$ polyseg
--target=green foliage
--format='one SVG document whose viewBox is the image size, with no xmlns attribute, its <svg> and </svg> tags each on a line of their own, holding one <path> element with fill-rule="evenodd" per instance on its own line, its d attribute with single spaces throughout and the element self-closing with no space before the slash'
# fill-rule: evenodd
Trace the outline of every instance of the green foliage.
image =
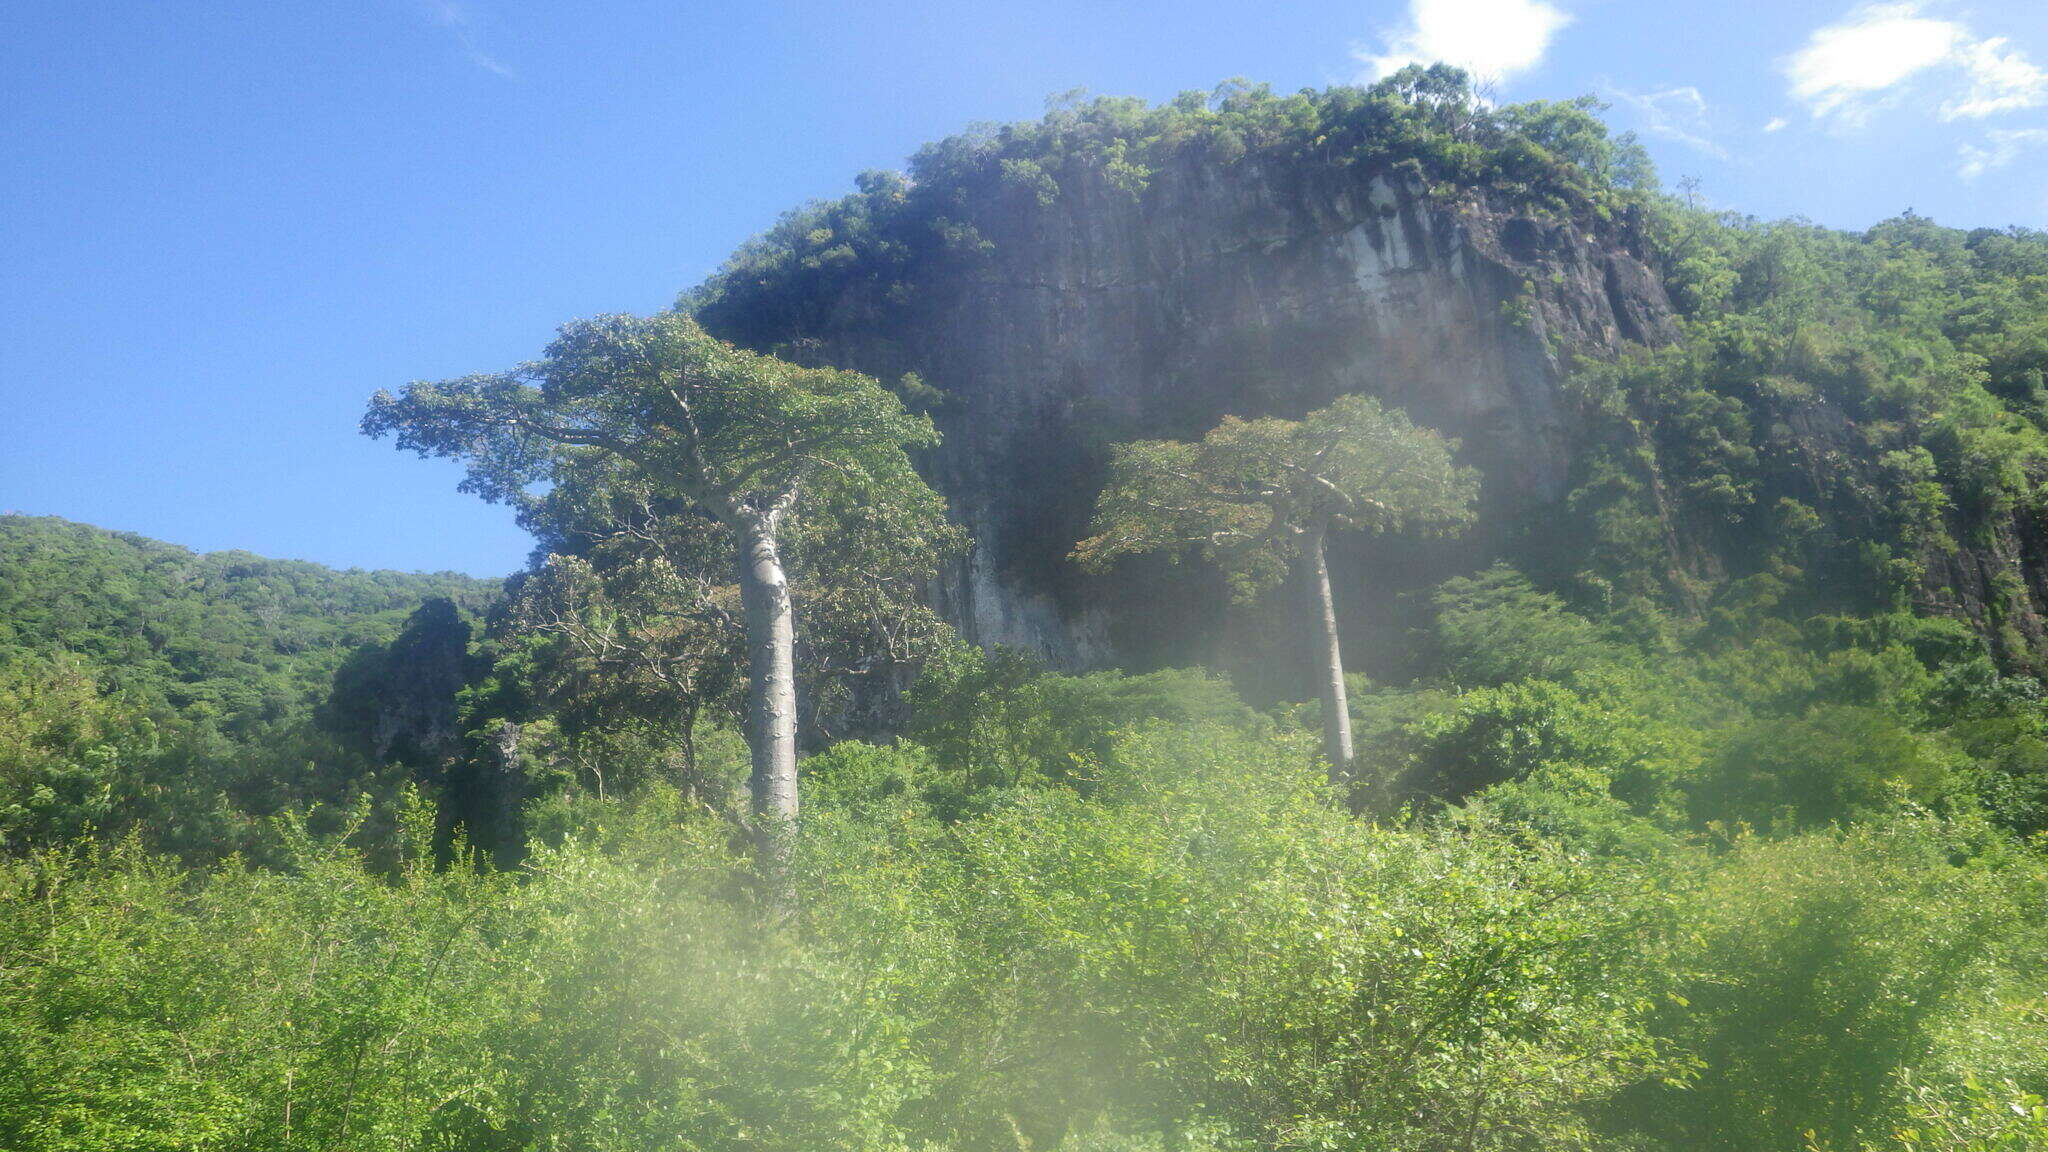
<svg viewBox="0 0 2048 1152">
<path fill-rule="evenodd" d="M 1680 906 L 1684 932 L 1669 963 L 1680 978 L 1661 1011 L 1657 1031 L 1700 1060 L 1698 1075 L 1681 1090 L 1648 1086 L 1638 1114 L 1677 1147 L 1738 1150 L 1787 1145 L 1787 1133 L 1815 1132 L 1831 1146 L 1852 1147 L 1859 1133 L 1872 1138 L 1931 1101 L 1902 1091 L 1905 1069 L 1934 1071 L 1944 1030 L 1975 1027 L 1983 988 L 2032 967 L 2042 943 L 2038 919 L 2023 911 L 2040 890 L 2042 864 L 1972 830 L 1916 818 L 1845 834 L 1817 834 L 1779 841 L 1738 840 L 1731 854 L 1707 867 Z M 2040 1025 L 2003 1026 L 2008 1044 Z"/>
<path fill-rule="evenodd" d="M 1911 730 L 1888 712 L 1851 705 L 1821 705 L 1802 717 L 1761 719 L 1731 734 L 1690 787 L 1694 809 L 1704 817 L 1735 817 L 1762 826 L 1809 826 L 1834 820 L 1855 820 L 1910 804 L 1935 805 L 1946 799 L 1954 785 L 1954 758 L 1928 738 Z"/>
<path fill-rule="evenodd" d="M 326 695 L 339 664 L 359 647 L 390 641 L 410 613 L 428 598 L 443 597 L 474 611 L 489 603 L 498 583 L 454 574 L 339 571 L 304 562 L 270 560 L 240 552 L 197 554 L 177 546 L 55 519 L 0 515 L 0 668 L 66 651 L 85 659 L 115 688 L 241 741 L 302 720 Z"/>
<path fill-rule="evenodd" d="M 2005 556 L 2039 505 L 2040 481 L 2048 472 L 2048 413 L 2041 407 L 2038 325 L 2027 316 L 2048 300 L 2048 237 L 2028 230 L 1959 232 L 1909 215 L 1859 234 L 1703 214 L 1654 197 L 1645 201 L 1672 294 L 1688 314 L 1677 343 L 1582 366 L 1575 384 L 1588 419 L 1587 442 L 1572 502 L 1587 592 L 1696 610 L 1752 595 L 1759 574 L 1775 580 L 1774 608 L 1872 613 L 1919 602 L 1981 600 L 2002 659 L 2025 667 L 2035 658 L 2024 638 L 1995 624 L 2024 600 L 2018 571 L 1999 573 L 1987 590 L 1956 581 L 1935 559 L 1968 546 Z"/>
<path fill-rule="evenodd" d="M 517 874 L 431 866 L 432 819 L 414 802 L 396 868 L 372 873 L 348 846 L 281 824 L 285 869 L 183 872 L 127 844 L 0 863 L 0 1146 L 51 1149 L 549 1148 L 1186 1149 L 1708 1149 L 1883 1146 L 1908 1129 L 1938 1149 L 2018 1147 L 2041 1066 L 2012 1055 L 2048 1052 L 2048 1014 L 2006 1008 L 2040 1000 L 2042 860 L 1981 825 L 1912 817 L 1859 830 L 1644 852 L 1588 852 L 1509 814 L 1441 824 L 1375 825 L 1334 804 L 1305 740 L 1200 723 L 1150 724 L 1110 742 L 1085 792 L 1049 783 L 1012 788 L 982 811 L 940 820 L 920 782 L 955 770 L 921 747 L 844 744 L 807 762 L 808 822 L 792 865 L 803 898 L 791 914 L 760 908 L 728 829 L 657 786 L 630 800 L 584 798 Z"/>
<path fill-rule="evenodd" d="M 1125 554 L 1195 550 L 1222 566 L 1241 595 L 1251 596 L 1277 583 L 1303 550 L 1303 537 L 1317 537 L 1329 525 L 1376 534 L 1406 529 L 1449 530 L 1470 522 L 1478 484 L 1477 472 L 1451 462 L 1457 446 L 1369 396 L 1353 393 L 1297 421 L 1227 416 L 1199 442 L 1141 441 L 1118 445 L 1112 451 L 1107 484 L 1098 499 L 1092 536 L 1076 545 L 1073 556 L 1085 566 L 1101 568 Z"/>
<path fill-rule="evenodd" d="M 665 313 L 650 317 L 610 316 L 565 324 L 540 360 L 509 372 L 410 384 L 402 394 L 377 393 L 362 423 L 366 435 L 395 437 L 401 450 L 462 459 L 469 469 L 464 489 L 533 514 L 548 506 L 528 490 L 537 484 L 581 481 L 593 489 L 616 477 L 634 482 L 665 498 L 689 500 L 700 514 L 730 522 L 741 509 L 764 515 L 796 489 L 850 487 L 929 518 L 944 510 L 914 474 L 904 451 L 937 441 L 930 420 L 908 414 L 895 398 L 859 373 L 801 368 L 721 343 L 684 315 Z"/>
<path fill-rule="evenodd" d="M 1628 1066 L 1654 1059 L 1622 1011 L 1579 997 L 1570 973 L 1630 939 L 1630 917 L 1593 896 L 1553 861 L 1355 824 L 1317 797 L 1304 748 L 1260 745 L 1198 729 L 1153 732 L 1125 744 L 1105 767 L 1095 803 L 1048 791 L 953 832 L 961 851 L 960 948 L 947 970 L 994 993 L 947 1031 L 964 1069 L 989 1069 L 952 1081 L 964 1114 L 952 1124 L 965 1137 L 975 1112 L 1011 1116 L 1033 1143 L 1050 1143 L 1073 1116 L 1106 1114 L 1137 1130 L 1179 1134 L 1206 1122 L 1268 1146 L 1458 1147 L 1478 1129 L 1482 1148 L 1570 1137 L 1581 1130 L 1573 1106 Z"/>
<path fill-rule="evenodd" d="M 258 838 L 270 867 L 186 871 L 130 842 L 16 856 L 0 874 L 0 1147 L 71 1149 L 463 1148 L 952 1149 L 1663 1149 L 2028 1147 L 2031 1095 L 2048 1085 L 2041 858 L 1975 815 L 2033 811 L 1986 781 L 2039 785 L 2039 701 L 2028 680 L 1998 673 L 1967 629 L 1909 617 L 1817 618 L 1798 629 L 1733 619 L 1694 646 L 1653 646 L 1582 616 L 1511 569 L 1496 568 L 1438 589 L 1423 646 L 1445 678 L 1357 694 L 1360 735 L 1390 804 L 1431 796 L 1443 815 L 1375 824 L 1335 803 L 1302 734 L 1249 712 L 1222 683 L 1197 672 L 1059 676 L 1011 654 L 947 649 L 914 690 L 911 737 L 891 747 L 842 743 L 803 764 L 809 814 L 792 863 L 794 912 L 765 910 L 729 826 L 662 778 L 619 775 L 654 749 L 567 739 L 552 718 L 529 722 L 523 752 L 580 773 L 536 791 L 525 865 L 515 872 L 433 867 L 435 823 L 415 800 L 395 837 L 273 820 Z M 73 662 L 35 665 L 0 707 L 0 778 L 49 843 L 92 822 L 107 832 L 205 828 L 200 800 L 149 786 L 174 746 Z M 744 755 L 728 733 L 700 745 L 700 779 L 736 782 Z M 1774 835 L 1692 839 L 1693 820 L 1773 824 Z M 492 675 L 509 675 L 531 633 L 498 644 Z M 1913 792 L 1921 763 L 1940 765 L 1939 796 Z M 1735 797 L 1723 782 L 1736 769 L 1764 792 Z M 1912 802 L 1943 804 L 1955 817 L 1897 812 Z M 383 653 L 423 643 L 446 612 Z"/>
<path fill-rule="evenodd" d="M 921 598 L 924 583 L 965 544 L 939 496 L 916 473 L 907 452 L 937 442 L 933 424 L 859 373 L 803 368 L 723 344 L 680 313 L 642 318 L 615 316 L 567 324 L 539 361 L 507 373 L 412 385 L 401 395 L 378 393 L 362 423 L 371 436 L 394 435 L 402 448 L 465 460 L 468 490 L 516 506 L 547 554 L 517 588 L 499 633 L 534 639 L 534 694 L 561 702 L 567 682 L 593 685 L 589 703 L 610 696 L 611 711 L 688 726 L 696 712 L 729 696 L 741 654 L 736 558 L 743 531 L 763 527 L 775 537 L 804 629 L 814 705 L 841 678 L 907 660 L 942 631 Z"/>
<path fill-rule="evenodd" d="M 453 602 L 438 597 L 421 605 L 389 645 L 360 647 L 335 674 L 334 683 L 320 717 L 324 727 L 378 761 L 392 761 L 417 769 L 428 768 L 447 753 L 455 735 L 455 701 L 470 677 L 471 626 Z"/>
<path fill-rule="evenodd" d="M 1255 729 L 1262 723 L 1225 681 L 1199 670 L 1168 670 L 1136 675 L 1110 671 L 1074 676 L 1053 673 L 1022 653 L 1000 648 L 992 653 L 962 646 L 948 649 L 927 663 L 907 702 L 911 719 L 905 734 L 930 751 L 945 770 L 936 770 L 923 782 L 929 797 L 943 812 L 958 813 L 1009 791 L 1057 782 L 1087 788 L 1113 743 L 1127 731 L 1154 720 L 1184 725 L 1222 724 Z"/>
<path fill-rule="evenodd" d="M 1198 729 L 1136 737 L 1113 755 L 1095 802 L 1050 790 L 946 830 L 885 805 L 888 752 L 836 752 L 796 864 L 806 896 L 798 925 L 767 925 L 731 884 L 744 867 L 715 827 L 621 807 L 560 849 L 536 849 L 524 878 L 408 865 L 389 883 L 364 873 L 345 850 L 298 839 L 290 873 L 223 870 L 188 880 L 125 849 L 78 861 L 45 856 L 6 867 L 0 903 L 0 1029 L 15 1057 L 0 1068 L 0 1144 L 46 1148 L 544 1147 L 1007 1148 L 1150 1138 L 1296 1146 L 1387 1141 L 1422 1148 L 1485 1147 L 1585 1136 L 1581 1106 L 1655 1062 L 1625 998 L 1590 980 L 1640 929 L 1609 889 L 1540 856 L 1354 823 L 1322 802 L 1301 750 Z"/>
<path fill-rule="evenodd" d="M 1638 637 L 1585 617 L 1505 565 L 1440 585 L 1416 645 L 1428 674 L 1407 685 L 1363 686 L 1351 696 L 1367 804 L 1381 811 L 1476 802 L 1504 819 L 1512 809 L 1562 837 L 1631 843 L 1643 820 L 1669 830 L 1740 824 L 1780 831 L 1873 819 L 1910 807 L 1983 814 L 2022 835 L 2040 830 L 2048 788 L 2042 705 L 2034 678 L 1999 673 L 1980 640 L 1959 622 L 1904 615 L 1811 617 L 1795 628 L 1774 614 L 1725 610 L 1680 643 L 1662 629 Z"/>
<path fill-rule="evenodd" d="M 805 964 L 806 950 L 749 929 L 749 918 L 716 895 L 733 863 L 705 826 L 660 831 L 626 813 L 641 830 L 636 852 L 609 858 L 579 847 L 535 852 L 530 879 L 422 865 L 426 827 L 416 827 L 413 860 L 393 883 L 366 873 L 349 852 L 299 838 L 289 874 L 223 869 L 193 881 L 126 851 L 75 863 L 48 856 L 8 867 L 1 935 L 9 1058 L 0 1069 L 0 1145 L 58 1150 L 115 1148 L 524 1147 L 644 1148 L 649 1146 L 888 1147 L 881 1111 L 905 1082 L 891 1067 L 887 1037 L 860 1033 L 881 1019 L 857 996 L 858 976 L 828 963 L 803 980 L 762 980 Z"/>
<path fill-rule="evenodd" d="M 2008 1082 L 1987 1085 L 1968 1075 L 1952 1086 L 1915 1083 L 1903 1076 L 1912 1095 L 1905 1123 L 1890 1134 L 1889 1140 L 1863 1142 L 1865 1152 L 2021 1152 L 2048 1146 L 2048 1104 L 2040 1095 Z M 1829 1146 L 1810 1136 L 1810 1152 L 1828 1152 Z"/>
<path fill-rule="evenodd" d="M 965 548 L 965 535 L 947 519 L 944 499 L 918 476 L 908 453 L 937 444 L 935 425 L 860 373 L 800 366 L 720 342 L 687 315 L 669 311 L 649 317 L 609 316 L 564 325 L 541 359 L 507 372 L 408 385 L 402 394 L 373 395 L 362 429 L 422 455 L 461 459 L 467 470 L 464 489 L 519 508 L 523 524 L 594 547 L 595 557 L 544 560 L 511 625 L 534 643 L 514 645 L 532 696 L 562 695 L 548 684 L 590 675 L 629 704 L 624 718 L 640 727 L 670 728 L 682 760 L 681 783 L 717 808 L 728 798 L 697 780 L 689 743 L 707 696 L 737 679 L 736 658 L 744 646 L 754 828 L 765 854 L 784 859 L 797 812 L 797 620 L 804 621 L 814 709 L 832 676 L 893 669 L 945 632 L 921 594 L 945 561 Z M 499 715 L 496 777 L 514 777 L 515 717 Z M 516 806 L 500 801 L 489 820 L 471 817 L 471 827 L 509 827 Z M 605 739 L 618 732 L 573 716 L 567 735 Z M 501 830 L 485 838 L 502 860 L 522 837 Z M 518 796 L 513 788 L 473 787 L 470 794 Z"/>
<path fill-rule="evenodd" d="M 1994 716 L 1959 722 L 1948 733 L 1967 760 L 1966 781 L 1993 820 L 2026 836 L 2048 831 L 2048 737 L 2044 735 L 2037 708 L 2003 707 Z"/>
<path fill-rule="evenodd" d="M 106 697 L 81 661 L 67 656 L 45 665 L 15 664 L 0 682 L 0 847 L 19 852 L 28 846 L 60 844 L 103 830 L 127 830 L 140 815 L 136 810 L 153 776 L 173 784 L 178 777 L 158 766 L 170 757 L 146 711 L 127 699 Z"/>
<path fill-rule="evenodd" d="M 54 519 L 0 516 L 0 852 L 59 845 L 87 832 L 112 838 L 135 833 L 151 847 L 203 862 L 239 851 L 269 860 L 278 848 L 264 817 L 290 809 L 319 809 L 315 822 L 331 829 L 340 811 L 365 794 L 381 798 L 371 832 L 387 828 L 393 775 L 355 739 L 339 739 L 317 720 L 344 665 L 397 635 L 408 614 L 429 598 L 479 608 L 493 593 L 495 583 L 449 574 L 342 571 L 236 553 L 195 554 L 185 549 Z"/>
<path fill-rule="evenodd" d="M 1430 633 L 1429 663 L 1452 683 L 1469 686 L 1497 685 L 1528 678 L 1560 680 L 1631 657 L 1629 649 L 1594 622 L 1568 609 L 1561 597 L 1538 590 L 1525 576 L 1503 563 L 1472 577 L 1454 577 L 1440 585 L 1431 597 L 1435 614 Z"/>
<path fill-rule="evenodd" d="M 1478 688 L 1460 694 L 1443 709 L 1425 716 L 1407 732 L 1407 762 L 1398 770 L 1402 787 L 1417 796 L 1442 800 L 1467 796 L 1499 783 L 1524 779 L 1540 770 L 1593 771 L 1606 780 L 1627 770 L 1631 761 L 1654 745 L 1643 737 L 1646 723 L 1596 694 L 1584 693 L 1544 680 L 1528 680 L 1498 687 Z"/>
</svg>

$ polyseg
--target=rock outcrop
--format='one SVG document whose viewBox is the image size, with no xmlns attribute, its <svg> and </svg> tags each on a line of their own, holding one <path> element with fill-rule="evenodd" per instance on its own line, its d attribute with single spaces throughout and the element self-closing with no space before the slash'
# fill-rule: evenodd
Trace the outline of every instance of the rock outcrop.
<svg viewBox="0 0 2048 1152">
<path fill-rule="evenodd" d="M 1232 656 L 1276 641 L 1257 619 L 1226 627 L 1222 587 L 1195 567 L 1157 566 L 1137 582 L 1090 579 L 1063 559 L 1086 527 L 1107 444 L 1125 438 L 1198 436 L 1224 414 L 1297 416 L 1345 392 L 1370 392 L 1463 441 L 1462 456 L 1484 475 L 1480 528 L 1458 544 L 1356 543 L 1339 560 L 1351 629 L 1397 628 L 1392 590 L 1435 583 L 1448 567 L 1476 564 L 1543 525 L 1543 509 L 1563 499 L 1572 451 L 1572 408 L 1563 386 L 1569 358 L 1672 337 L 1671 309 L 1627 219 L 1595 228 L 1516 211 L 1475 193 L 1446 200 L 1411 172 L 1192 163 L 1157 172 L 1142 197 L 1102 184 L 1065 185 L 1054 202 L 999 205 L 976 224 L 994 247 L 984 259 L 928 270 L 904 302 L 883 303 L 854 288 L 833 302 L 824 329 L 806 334 L 801 355 L 893 380 L 913 370 L 948 397 L 934 412 L 947 436 L 932 471 L 976 536 L 976 553 L 940 592 L 947 613 L 976 641 L 1026 647 L 1069 667 L 1192 661 L 1232 664 Z"/>
</svg>

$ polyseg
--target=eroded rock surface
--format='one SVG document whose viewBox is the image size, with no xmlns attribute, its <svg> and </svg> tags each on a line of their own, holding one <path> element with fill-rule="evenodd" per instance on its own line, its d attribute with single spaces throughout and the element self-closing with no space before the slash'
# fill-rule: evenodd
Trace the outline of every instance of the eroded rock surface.
<svg viewBox="0 0 2048 1152">
<path fill-rule="evenodd" d="M 1136 581 L 1086 578 L 1063 559 L 1085 531 L 1107 444 L 1132 437 L 1196 437 L 1224 414 L 1296 416 L 1345 392 L 1371 392 L 1463 441 L 1463 457 L 1484 473 L 1481 526 L 1458 545 L 1397 542 L 1339 557 L 1354 629 L 1393 628 L 1391 591 L 1442 578 L 1446 565 L 1477 562 L 1542 522 L 1541 509 L 1564 498 L 1572 441 L 1564 358 L 1671 338 L 1671 308 L 1625 221 L 1599 228 L 1541 219 L 1478 199 L 1437 200 L 1418 178 L 1397 172 L 1193 164 L 1159 172 L 1142 198 L 1106 186 L 1065 186 L 1055 203 L 1012 205 L 977 223 L 994 248 L 984 260 L 929 270 L 903 307 L 847 292 L 823 332 L 808 333 L 803 355 L 891 379 L 914 370 L 949 397 L 935 412 L 947 436 L 934 474 L 976 535 L 977 553 L 941 589 L 945 609 L 974 640 L 1031 648 L 1068 667 L 1220 659 L 1276 640 L 1256 621 L 1225 625 L 1221 587 L 1194 567 L 1155 566 Z"/>
</svg>

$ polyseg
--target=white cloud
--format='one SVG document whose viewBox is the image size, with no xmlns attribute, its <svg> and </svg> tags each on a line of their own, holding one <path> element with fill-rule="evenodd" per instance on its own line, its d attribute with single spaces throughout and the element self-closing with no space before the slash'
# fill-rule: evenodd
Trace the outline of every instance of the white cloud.
<svg viewBox="0 0 2048 1152">
<path fill-rule="evenodd" d="M 1789 121 L 1783 117 L 1774 117 L 1763 126 L 1762 131 L 1767 134 L 1778 132 L 1789 125 Z"/>
<path fill-rule="evenodd" d="M 1410 0 L 1406 23 L 1382 35 L 1383 51 L 1355 53 L 1377 79 L 1409 64 L 1443 62 L 1462 67 L 1482 81 L 1503 82 L 1540 64 L 1555 36 L 1572 18 L 1545 0 Z"/>
<path fill-rule="evenodd" d="M 2048 145 L 2048 129 L 1993 129 L 1987 132 L 1983 145 L 1964 143 L 1958 150 L 1962 160 L 1957 174 L 1964 180 L 1974 180 L 1986 173 L 2009 165 L 2027 150 Z"/>
<path fill-rule="evenodd" d="M 1815 116 L 1840 115 L 1853 118 L 1865 112 L 1869 95 L 1889 90 L 1914 75 L 1949 61 L 1964 39 L 1960 25 L 1921 16 L 1915 3 L 1871 5 L 1852 12 L 1848 18 L 1815 31 L 1806 45 L 1785 64 L 1793 96 L 1806 104 Z"/>
<path fill-rule="evenodd" d="M 1926 15 L 1921 0 L 1868 4 L 1813 32 L 1806 45 L 1783 62 L 1791 92 L 1815 118 L 1853 125 L 1904 96 L 1908 80 L 1938 77 L 1953 93 L 1940 107 L 1943 119 L 1973 118 L 2048 104 L 2048 72 L 2033 64 L 2003 37 L 1979 38 L 1962 22 Z"/>
<path fill-rule="evenodd" d="M 425 0 L 425 11 L 429 20 L 451 32 L 467 58 L 478 67 L 507 79 L 518 79 L 515 71 L 484 50 L 476 26 L 476 19 L 467 7 L 453 0 Z"/>
<path fill-rule="evenodd" d="M 1635 110 L 1646 133 L 1680 143 L 1720 159 L 1728 159 L 1728 151 L 1710 137 L 1707 101 L 1696 87 L 1682 86 L 1649 93 L 1635 93 L 1611 86 L 1606 90 L 1613 99 Z"/>
<path fill-rule="evenodd" d="M 1970 76 L 1970 89 L 1963 100 L 1950 102 L 1943 108 L 1944 118 L 1977 117 L 2027 109 L 2048 103 L 2048 70 L 2032 64 L 2019 51 L 2006 51 L 2007 40 L 2001 37 L 1982 40 L 1968 46 L 1965 65 Z"/>
</svg>

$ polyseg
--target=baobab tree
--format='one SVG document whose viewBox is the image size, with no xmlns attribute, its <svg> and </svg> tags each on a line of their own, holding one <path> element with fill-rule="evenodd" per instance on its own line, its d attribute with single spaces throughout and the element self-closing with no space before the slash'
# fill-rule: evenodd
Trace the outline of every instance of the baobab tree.
<svg viewBox="0 0 2048 1152">
<path fill-rule="evenodd" d="M 1199 442 L 1137 441 L 1114 447 L 1090 536 L 1072 552 L 1083 565 L 1100 571 L 1125 554 L 1196 550 L 1223 569 L 1239 599 L 1250 599 L 1294 574 L 1315 643 L 1316 677 L 1324 724 L 1324 750 L 1333 778 L 1348 777 L 1353 751 L 1338 624 L 1326 554 L 1326 538 L 1333 529 L 1377 534 L 1412 529 L 1443 532 L 1459 529 L 1471 519 L 1478 483 L 1476 473 L 1453 463 L 1456 444 L 1369 397 L 1350 394 L 1300 420 L 1226 418 Z"/>
<path fill-rule="evenodd" d="M 904 588 L 930 574 L 957 539 L 939 496 L 916 474 L 907 452 L 937 443 L 930 419 L 912 414 L 872 379 L 852 372 L 801 367 L 716 341 L 686 314 L 667 312 L 647 317 L 607 316 L 567 324 L 537 360 L 506 372 L 411 384 L 400 393 L 374 396 L 362 427 L 371 436 L 395 435 L 400 448 L 466 462 L 464 490 L 544 515 L 547 485 L 589 485 L 591 474 L 609 472 L 713 526 L 738 593 L 748 669 L 746 729 L 751 755 L 750 796 L 755 830 L 771 872 L 781 871 L 797 816 L 795 616 L 785 548 L 807 519 L 836 518 L 853 536 L 880 536 L 888 543 L 870 551 L 899 565 L 928 569 L 871 573 L 875 586 Z"/>
</svg>

